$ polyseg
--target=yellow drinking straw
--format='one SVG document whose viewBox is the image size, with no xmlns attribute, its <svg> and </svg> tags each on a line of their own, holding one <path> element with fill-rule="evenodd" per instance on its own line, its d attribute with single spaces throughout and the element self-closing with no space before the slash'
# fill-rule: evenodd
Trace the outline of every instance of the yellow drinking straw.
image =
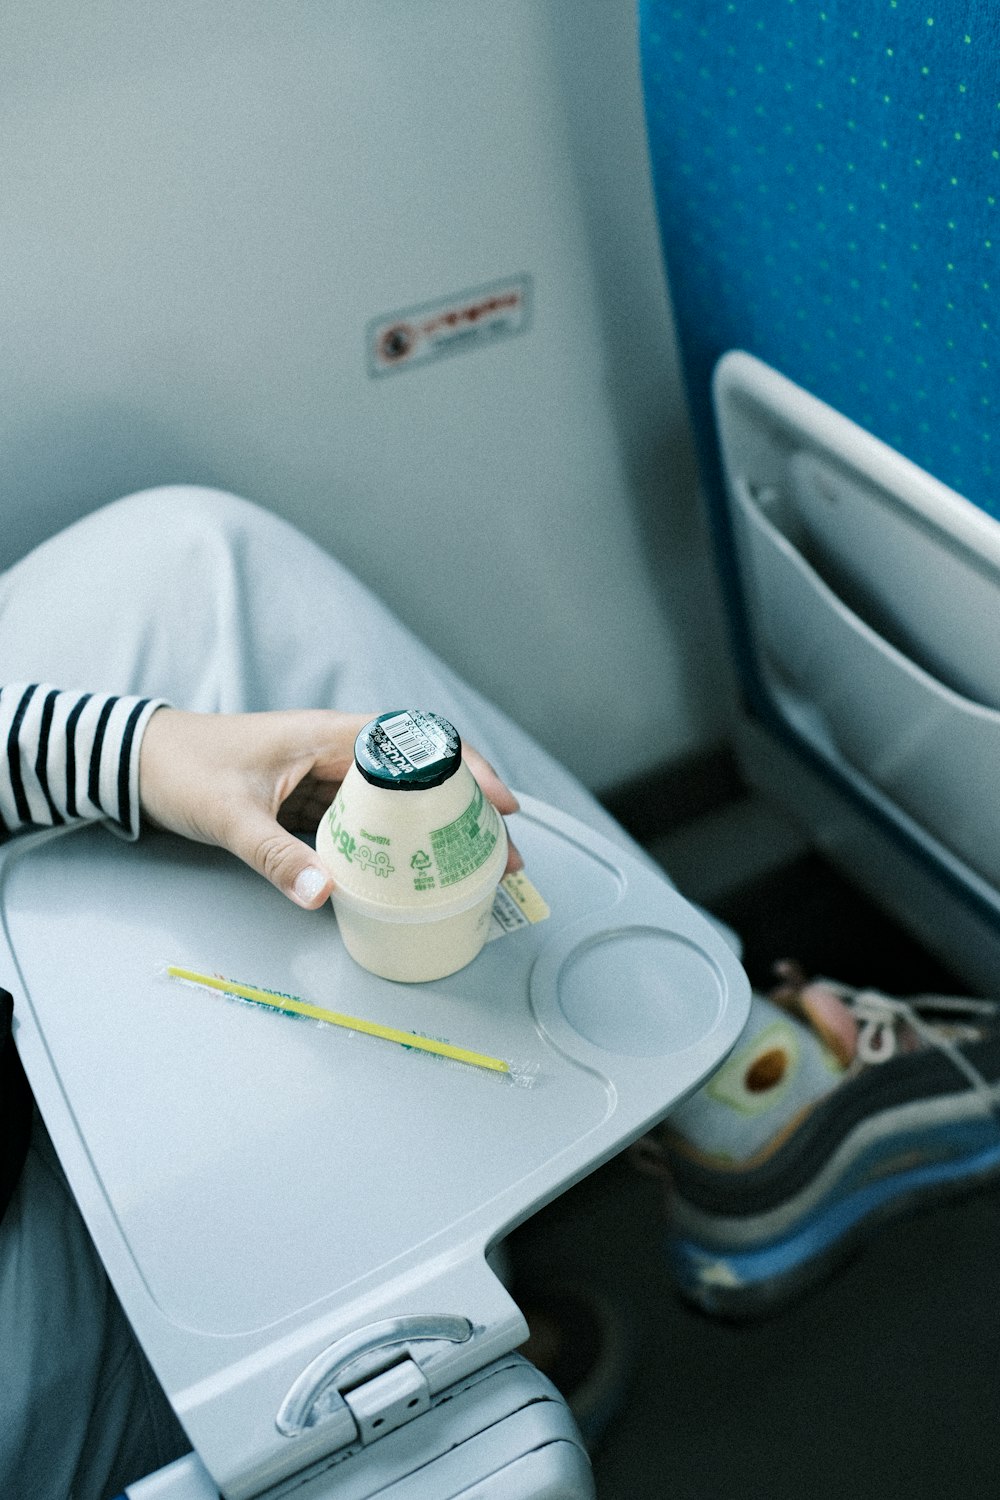
<svg viewBox="0 0 1000 1500">
<path fill-rule="evenodd" d="M 503 1060 L 356 1017 L 327 1010 L 300 1000 L 173 965 L 167 965 L 165 971 L 168 977 L 208 988 L 283 1012 L 302 1016 L 427 1052 L 498 1073 L 510 1074 L 510 1065 Z"/>
</svg>

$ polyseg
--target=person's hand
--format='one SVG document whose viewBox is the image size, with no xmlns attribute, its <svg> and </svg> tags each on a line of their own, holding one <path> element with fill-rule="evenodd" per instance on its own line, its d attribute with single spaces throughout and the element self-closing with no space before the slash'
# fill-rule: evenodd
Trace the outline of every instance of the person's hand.
<svg viewBox="0 0 1000 1500">
<path fill-rule="evenodd" d="M 308 909 L 318 908 L 329 896 L 335 883 L 310 847 L 289 830 L 314 831 L 351 765 L 356 734 L 376 715 L 306 710 L 234 714 L 200 714 L 162 706 L 148 720 L 140 751 L 139 786 L 142 811 L 157 826 L 200 842 L 226 848 L 264 876 L 293 901 Z M 463 742 L 463 758 L 486 796 L 502 815 L 518 811 L 517 800 L 481 755 Z M 507 872 L 522 867 L 521 855 L 510 845 Z"/>
</svg>

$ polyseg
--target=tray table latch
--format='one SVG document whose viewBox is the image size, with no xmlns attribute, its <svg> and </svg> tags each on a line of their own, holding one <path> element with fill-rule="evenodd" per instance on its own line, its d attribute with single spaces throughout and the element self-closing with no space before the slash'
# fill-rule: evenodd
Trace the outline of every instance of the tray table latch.
<svg viewBox="0 0 1000 1500">
<path fill-rule="evenodd" d="M 431 1393 L 426 1377 L 411 1358 L 403 1360 L 351 1390 L 343 1392 L 344 1400 L 355 1420 L 361 1442 L 366 1445 L 387 1434 L 428 1410 L 431 1404 Z"/>
<path fill-rule="evenodd" d="M 429 1316 L 403 1316 L 372 1324 L 338 1341 L 315 1358 L 295 1381 L 277 1413 L 276 1424 L 283 1436 L 292 1438 L 336 1416 L 353 1431 L 342 1441 L 370 1443 L 427 1410 L 431 1403 L 431 1388 L 411 1345 L 462 1344 L 472 1337 L 474 1327 L 467 1318 L 451 1315 Z"/>
</svg>

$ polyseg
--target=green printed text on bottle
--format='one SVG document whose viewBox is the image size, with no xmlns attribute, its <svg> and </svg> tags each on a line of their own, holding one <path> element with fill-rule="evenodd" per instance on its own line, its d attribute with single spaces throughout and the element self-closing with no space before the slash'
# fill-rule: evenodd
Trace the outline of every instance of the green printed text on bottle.
<svg viewBox="0 0 1000 1500">
<path fill-rule="evenodd" d="M 462 814 L 451 823 L 431 832 L 431 846 L 441 886 L 452 885 L 472 874 L 487 861 L 497 842 L 496 824 L 492 809 L 486 802 L 482 790 L 477 786 L 472 800 Z"/>
</svg>

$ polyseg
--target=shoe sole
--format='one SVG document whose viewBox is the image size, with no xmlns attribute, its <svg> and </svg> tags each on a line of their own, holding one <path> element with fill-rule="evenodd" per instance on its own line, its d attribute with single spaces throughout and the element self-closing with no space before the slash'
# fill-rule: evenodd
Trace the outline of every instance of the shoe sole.
<svg viewBox="0 0 1000 1500">
<path fill-rule="evenodd" d="M 790 1234 L 750 1248 L 723 1249 L 674 1234 L 666 1247 L 671 1270 L 681 1296 L 712 1316 L 746 1321 L 776 1313 L 823 1279 L 882 1224 L 924 1206 L 971 1191 L 1000 1174 L 1000 1144 L 994 1144 L 960 1160 L 927 1163 L 869 1183 L 814 1211 Z"/>
</svg>

